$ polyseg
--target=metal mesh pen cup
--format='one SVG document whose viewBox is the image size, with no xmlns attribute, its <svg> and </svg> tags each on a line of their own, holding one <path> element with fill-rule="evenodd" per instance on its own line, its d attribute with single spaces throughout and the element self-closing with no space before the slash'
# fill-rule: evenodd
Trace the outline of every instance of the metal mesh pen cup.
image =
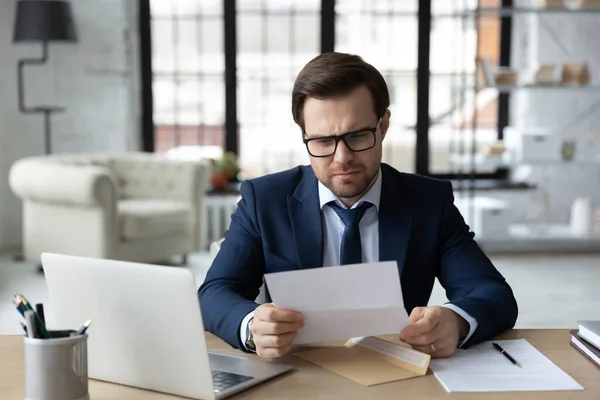
<svg viewBox="0 0 600 400">
<path fill-rule="evenodd" d="M 49 331 L 52 338 L 44 339 L 24 337 L 25 361 L 25 400 L 89 400 L 88 382 L 87 335 L 70 336 L 73 331 Z"/>
</svg>

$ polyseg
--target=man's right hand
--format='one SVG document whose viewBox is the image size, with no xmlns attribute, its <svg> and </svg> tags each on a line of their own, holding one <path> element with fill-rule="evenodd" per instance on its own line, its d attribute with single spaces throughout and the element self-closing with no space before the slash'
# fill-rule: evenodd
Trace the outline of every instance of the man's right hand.
<svg viewBox="0 0 600 400">
<path fill-rule="evenodd" d="M 256 348 L 256 352 L 261 358 L 272 359 L 281 357 L 290 351 L 298 330 L 304 326 L 303 318 L 301 313 L 291 310 L 277 308 L 272 304 L 263 304 L 255 309 L 253 319 L 250 325 L 250 330 L 252 331 L 254 344 Z"/>
</svg>

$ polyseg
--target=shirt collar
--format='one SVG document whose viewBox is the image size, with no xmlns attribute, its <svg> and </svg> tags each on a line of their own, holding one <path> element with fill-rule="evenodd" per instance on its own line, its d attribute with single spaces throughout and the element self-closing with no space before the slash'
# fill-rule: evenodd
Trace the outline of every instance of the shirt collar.
<svg viewBox="0 0 600 400">
<path fill-rule="evenodd" d="M 377 179 L 373 185 L 366 194 L 357 201 L 351 208 L 355 208 L 363 202 L 367 202 L 373 204 L 378 212 L 379 210 L 382 182 L 382 177 L 381 168 L 379 168 Z M 328 203 L 332 201 L 336 202 L 340 207 L 347 208 L 332 191 L 319 181 L 318 182 L 318 191 L 321 210 Z"/>
</svg>

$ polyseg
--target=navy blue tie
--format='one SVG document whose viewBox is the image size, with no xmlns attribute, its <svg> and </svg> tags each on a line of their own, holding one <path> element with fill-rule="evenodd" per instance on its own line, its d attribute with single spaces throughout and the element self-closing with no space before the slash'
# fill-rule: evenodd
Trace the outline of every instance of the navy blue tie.
<svg viewBox="0 0 600 400">
<path fill-rule="evenodd" d="M 355 264 L 362 263 L 362 250 L 359 224 L 367 209 L 371 207 L 371 203 L 364 202 L 352 209 L 345 209 L 341 207 L 334 202 L 327 203 L 337 214 L 345 225 L 345 227 L 342 238 L 340 254 L 340 265 Z"/>
</svg>

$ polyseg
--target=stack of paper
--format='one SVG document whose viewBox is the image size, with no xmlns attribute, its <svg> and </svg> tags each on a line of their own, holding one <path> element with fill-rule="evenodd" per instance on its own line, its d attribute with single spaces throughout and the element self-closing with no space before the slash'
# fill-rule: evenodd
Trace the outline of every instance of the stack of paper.
<svg viewBox="0 0 600 400">
<path fill-rule="evenodd" d="M 579 330 L 578 335 L 591 344 L 600 350 L 600 321 L 592 321 L 588 320 L 586 321 L 578 321 L 579 326 Z"/>
<path fill-rule="evenodd" d="M 590 343 L 584 339 L 580 337 L 577 330 L 570 330 L 571 338 L 570 343 L 576 348 L 599 366 L 600 366 L 600 350 Z"/>
<path fill-rule="evenodd" d="M 481 392 L 504 391 L 542 391 L 565 390 L 583 390 L 582 386 L 531 345 L 524 339 L 516 340 L 500 340 L 496 342 L 522 366 L 518 368 L 492 346 L 491 342 L 485 342 L 466 350 L 458 349 L 452 357 L 441 359 L 431 360 L 430 367 L 439 381 L 448 392 Z"/>
</svg>

